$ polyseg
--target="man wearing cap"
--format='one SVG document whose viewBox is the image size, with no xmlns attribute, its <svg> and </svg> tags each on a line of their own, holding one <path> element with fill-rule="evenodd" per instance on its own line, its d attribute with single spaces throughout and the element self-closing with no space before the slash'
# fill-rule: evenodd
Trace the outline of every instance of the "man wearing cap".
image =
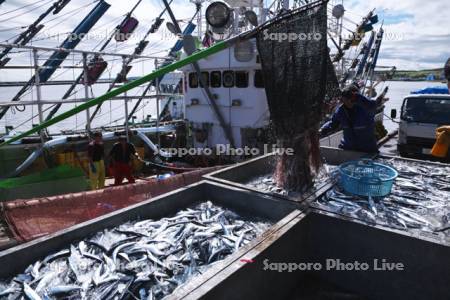
<svg viewBox="0 0 450 300">
<path fill-rule="evenodd" d="M 133 171 L 132 164 L 132 157 L 140 158 L 133 144 L 127 141 L 126 136 L 119 136 L 119 142 L 115 143 L 109 154 L 110 162 L 112 166 L 113 174 L 115 180 L 114 185 L 118 185 L 122 184 L 125 177 L 130 184 L 135 182 L 132 172 Z"/>
<path fill-rule="evenodd" d="M 103 188 L 105 184 L 105 176 L 104 153 L 104 146 L 101 132 L 94 132 L 94 140 L 89 143 L 88 147 L 89 169 L 89 175 L 91 188 L 92 190 L 99 189 Z"/>
<path fill-rule="evenodd" d="M 343 138 L 339 146 L 341 149 L 372 153 L 378 153 L 377 141 L 375 134 L 375 117 L 378 101 L 369 99 L 359 93 L 359 88 L 355 85 L 351 85 L 342 90 L 341 99 L 342 104 L 338 106 L 336 110 L 332 116 L 331 120 L 324 124 L 320 130 L 320 135 L 325 136 L 331 131 L 341 127 L 343 130 Z"/>
</svg>

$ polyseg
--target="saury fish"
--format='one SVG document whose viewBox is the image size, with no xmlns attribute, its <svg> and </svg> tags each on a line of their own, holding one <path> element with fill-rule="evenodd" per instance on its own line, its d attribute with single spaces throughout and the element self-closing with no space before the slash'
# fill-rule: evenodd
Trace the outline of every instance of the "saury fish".
<svg viewBox="0 0 450 300">
<path fill-rule="evenodd" d="M 250 241 L 263 233 L 271 224 L 261 220 L 246 221 L 233 212 L 214 205 L 210 202 L 204 202 L 194 207 L 183 210 L 174 215 L 158 220 L 148 220 L 130 221 L 113 228 L 104 230 L 70 245 L 65 249 L 47 256 L 41 261 L 33 262 L 23 273 L 10 280 L 8 285 L 0 283 L 5 288 L 1 295 L 18 295 L 15 299 L 26 298 L 34 300 L 45 299 L 160 299 L 165 297 L 195 274 L 204 272 L 210 265 L 228 256 Z"/>
</svg>

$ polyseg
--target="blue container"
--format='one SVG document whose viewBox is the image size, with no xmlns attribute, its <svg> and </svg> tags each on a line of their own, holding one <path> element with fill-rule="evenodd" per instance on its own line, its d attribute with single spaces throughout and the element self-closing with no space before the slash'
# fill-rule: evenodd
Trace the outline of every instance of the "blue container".
<svg viewBox="0 0 450 300">
<path fill-rule="evenodd" d="M 174 175 L 172 174 L 174 173 L 168 173 L 164 174 L 161 174 L 157 176 L 157 177 L 158 182 L 160 180 L 164 180 Z"/>
<path fill-rule="evenodd" d="M 384 197 L 390 193 L 394 182 L 399 173 L 396 170 L 388 166 L 378 163 L 376 163 L 368 159 L 362 159 L 364 160 L 352 161 L 344 163 L 339 166 L 339 170 L 340 178 L 339 183 L 341 187 L 347 192 L 355 195 L 371 197 Z"/>
</svg>

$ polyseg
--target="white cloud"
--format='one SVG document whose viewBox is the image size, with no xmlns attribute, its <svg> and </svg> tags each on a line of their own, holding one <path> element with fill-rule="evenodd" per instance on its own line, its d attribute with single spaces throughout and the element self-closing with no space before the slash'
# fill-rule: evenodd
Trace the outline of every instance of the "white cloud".
<svg viewBox="0 0 450 300">
<path fill-rule="evenodd" d="M 450 26 L 448 26 L 448 12 L 450 12 L 450 1 L 446 0 L 423 1 L 419 0 L 375 0 L 371 1 L 351 0 L 345 2 L 347 17 L 355 21 L 359 21 L 360 17 L 375 7 L 380 17 L 380 22 L 386 17 L 385 31 L 387 36 L 383 42 L 379 65 L 395 65 L 401 69 L 433 68 L 442 67 L 446 59 L 450 54 Z M 28 25 L 56 0 L 7 0 L 1 7 L 0 13 L 0 40 L 9 39 L 24 29 L 6 30 L 11 27 Z M 45 31 L 37 36 L 40 40 L 34 43 L 46 46 L 58 46 L 65 37 L 60 35 L 60 40 L 42 38 L 60 33 L 70 32 L 89 11 L 92 6 L 82 9 L 78 8 L 94 1 L 92 0 L 77 0 L 71 2 L 59 15 L 47 17 L 44 22 L 59 16 L 66 15 L 47 24 Z M 115 27 L 125 13 L 129 11 L 137 1 L 107 0 L 111 5 L 105 16 L 97 23 L 92 32 L 100 35 L 83 41 L 77 48 L 87 50 L 102 42 L 102 38 Z M 133 15 L 140 21 L 137 37 L 125 43 L 118 44 L 113 42 L 108 50 L 123 53 L 131 53 L 139 40 L 148 29 L 155 17 L 160 13 L 164 6 L 162 0 L 144 0 Z M 150 44 L 144 54 L 156 54 L 163 55 L 176 40 L 169 36 L 163 24 L 160 32 L 149 37 Z M 178 19 L 189 19 L 194 13 L 195 7 L 189 0 L 174 0 L 172 7 Z M 5 16 L 1 14 L 24 5 L 33 5 Z M 347 22 L 346 26 L 353 30 L 354 25 Z M 22 16 L 19 16 L 22 12 L 28 12 Z M 5 22 L 1 21 L 6 19 L 11 19 Z M 166 13 L 165 18 L 170 18 Z"/>
<path fill-rule="evenodd" d="M 447 58 L 450 57 L 450 28 L 448 18 L 448 14 L 450 11 L 450 1 L 444 0 L 425 1 L 419 0 L 375 0 L 371 1 L 350 1 L 346 4 L 349 14 L 354 20 L 358 19 L 352 13 L 363 15 L 375 7 L 381 19 L 383 16 L 388 20 L 395 20 L 395 16 L 400 16 L 397 22 L 387 22 L 384 26 L 387 37 L 383 42 L 380 57 L 379 64 L 384 65 L 395 65 L 400 69 L 416 69 L 439 68 L 443 66 Z M 389 36 L 397 38 L 389 38 Z"/>
</svg>

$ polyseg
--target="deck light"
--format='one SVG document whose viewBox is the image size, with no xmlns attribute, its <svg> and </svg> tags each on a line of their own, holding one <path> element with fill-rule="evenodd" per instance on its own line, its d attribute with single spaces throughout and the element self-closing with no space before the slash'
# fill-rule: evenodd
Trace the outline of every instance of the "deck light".
<svg viewBox="0 0 450 300">
<path fill-rule="evenodd" d="M 217 1 L 212 3 L 207 7 L 205 16 L 208 23 L 211 27 L 216 28 L 220 28 L 225 27 L 228 25 L 231 18 L 231 10 L 229 6 L 225 3 L 223 2 Z"/>
</svg>

